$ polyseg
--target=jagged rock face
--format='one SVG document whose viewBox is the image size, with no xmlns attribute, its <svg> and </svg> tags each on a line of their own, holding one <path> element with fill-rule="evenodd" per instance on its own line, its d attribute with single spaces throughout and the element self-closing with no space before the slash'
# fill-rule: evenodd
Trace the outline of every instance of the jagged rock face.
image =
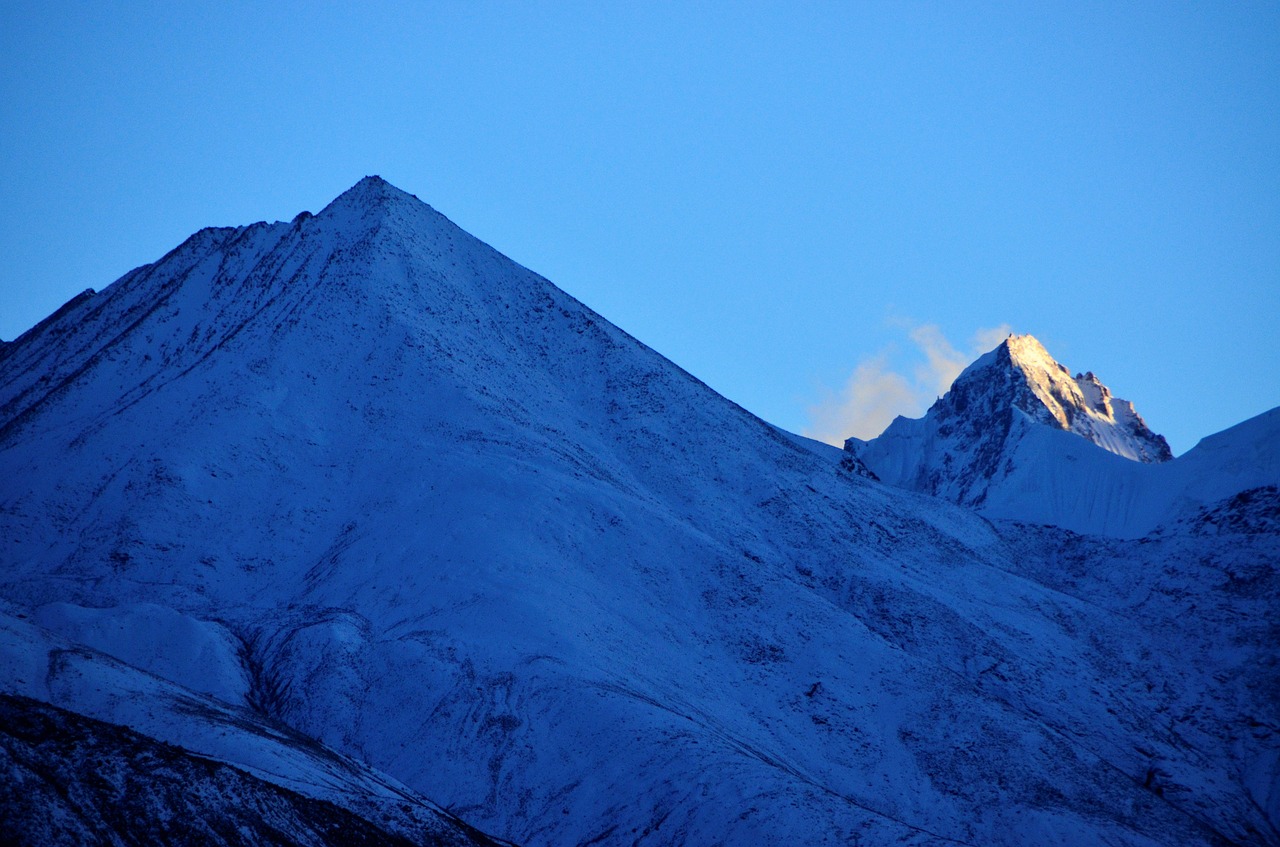
<svg viewBox="0 0 1280 847">
<path fill-rule="evenodd" d="M 1073 433 L 1114 454 L 1143 462 L 1168 461 L 1173 457 L 1164 437 L 1151 432 L 1130 402 L 1116 398 L 1091 372 L 1072 378 L 1066 368 L 1054 360 L 1036 338 L 1028 335 L 1012 336 L 961 374 L 951 389 L 929 412 L 937 417 L 939 438 L 983 446 L 974 451 L 973 472 L 977 478 L 990 480 L 997 472 L 1013 420 L 1014 409 L 1033 421 Z M 938 494 L 945 484 L 941 474 L 929 478 L 930 490 Z M 960 501 L 981 503 L 981 494 L 973 497 L 960 496 Z"/>
<path fill-rule="evenodd" d="M 1054 360 L 1035 337 L 1012 335 L 994 351 L 994 361 L 979 360 L 957 379 L 957 384 L 964 381 L 971 396 L 980 393 L 990 394 L 985 411 L 1008 405 L 1018 409 L 1035 421 L 1077 434 L 1109 452 L 1142 462 L 1159 462 L 1173 457 L 1164 438 L 1150 431 L 1129 402 L 1112 397 L 1110 392 L 1091 372 L 1072 378 L 1066 368 Z"/>
<path fill-rule="evenodd" d="M 1194 591 L 1089 605 L 1022 574 L 1050 569 L 1060 538 L 1016 544 L 971 511 L 874 482 L 860 464 L 755 419 L 544 280 L 463 233 L 429 207 L 378 180 L 368 178 L 314 217 L 199 233 L 167 257 L 72 305 L 0 354 L 0 593 L 44 625 L 160 676 L 179 677 L 195 645 L 220 677 L 200 688 L 366 761 L 487 831 L 527 844 L 1210 843 L 1267 829 L 1275 805 L 1250 806 L 1251 792 L 1274 772 L 1262 739 L 1225 740 L 1213 730 L 1275 709 L 1257 695 L 1261 641 L 1241 623 L 1267 598 L 1228 595 L 1197 570 Z M 1128 601 L 1147 603 L 1147 620 L 1186 620 L 1175 643 L 1126 616 Z M 1164 557 L 1176 584 L 1201 559 L 1203 539 Z M 114 625 L 145 638 L 149 649 L 113 645 Z M 1173 738 L 1164 728 L 1185 717 L 1197 731 Z M 1219 656 L 1215 638 L 1237 638 L 1238 651 Z M 1145 777 L 1158 759 L 1163 797 Z M 50 675 L 35 661 L 24 678 Z M 1222 691 L 1222 674 L 1243 682 Z"/>
<path fill-rule="evenodd" d="M 1083 396 L 1085 416 L 1076 416 L 1071 422 L 1071 429 L 1085 435 L 1092 442 L 1119 455 L 1147 463 L 1170 461 L 1174 457 L 1164 437 L 1152 432 L 1130 402 L 1112 396 L 1110 390 L 1097 379 L 1092 372 L 1075 375 L 1074 381 Z"/>
</svg>

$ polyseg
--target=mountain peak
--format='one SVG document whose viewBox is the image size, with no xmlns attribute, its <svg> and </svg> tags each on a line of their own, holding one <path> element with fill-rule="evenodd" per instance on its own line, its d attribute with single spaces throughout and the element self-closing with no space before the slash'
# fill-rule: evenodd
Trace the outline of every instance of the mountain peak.
<svg viewBox="0 0 1280 847">
<path fill-rule="evenodd" d="M 1028 334 L 1021 335 L 1011 334 L 997 347 L 997 352 L 1001 352 L 1009 357 L 1010 361 L 1024 367 L 1034 367 L 1048 369 L 1057 369 L 1066 372 L 1065 368 L 1054 360 L 1042 343 L 1032 335 Z"/>
<path fill-rule="evenodd" d="M 1029 376 L 1035 374 L 1040 381 L 1062 378 L 1070 378 L 1070 372 L 1053 357 L 1039 340 L 1030 334 L 1019 335 L 1011 334 L 993 351 L 999 360 L 1017 368 Z"/>
<path fill-rule="evenodd" d="M 382 207 L 404 204 L 416 206 L 427 206 L 419 198 L 396 187 L 378 175 L 370 175 L 364 177 L 336 198 L 323 210 L 321 214 L 349 211 L 365 212 Z"/>
<path fill-rule="evenodd" d="M 845 447 L 859 457 L 871 471 L 887 482 L 943 496 L 968 505 L 982 506 L 992 488 L 1016 470 L 1014 457 L 1021 442 L 1052 430 L 1073 434 L 1108 452 L 1143 464 L 1169 461 L 1173 457 L 1165 438 L 1151 431 L 1130 402 L 1116 398 L 1092 371 L 1074 376 L 1032 335 L 1012 335 L 967 367 L 922 419 L 897 418 L 879 437 L 866 443 L 851 439 Z"/>
<path fill-rule="evenodd" d="M 1033 335 L 1010 335 L 993 353 L 981 358 L 957 378 L 956 385 L 975 380 L 991 383 L 990 367 L 1013 372 L 1014 380 L 1003 391 L 1005 401 L 1038 422 L 1077 434 L 1108 451 L 1127 458 L 1146 463 L 1164 462 L 1173 456 L 1164 438 L 1150 430 L 1129 401 L 1116 398 L 1092 371 L 1071 375 Z"/>
</svg>

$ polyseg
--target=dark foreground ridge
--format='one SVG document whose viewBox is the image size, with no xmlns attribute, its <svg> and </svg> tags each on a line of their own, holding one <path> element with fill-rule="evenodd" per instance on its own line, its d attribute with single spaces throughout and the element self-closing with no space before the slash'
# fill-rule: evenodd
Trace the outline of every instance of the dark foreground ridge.
<svg viewBox="0 0 1280 847">
<path fill-rule="evenodd" d="M 0 694 L 0 831 L 13 847 L 64 847 L 95 844 L 141 844 L 171 847 L 458 847 L 498 847 L 502 844 L 461 825 L 452 836 L 421 829 L 407 833 L 391 831 L 331 802 L 310 798 L 256 777 L 230 765 L 192 754 L 180 747 L 152 739 L 121 726 L 92 719 L 29 698 Z"/>
</svg>

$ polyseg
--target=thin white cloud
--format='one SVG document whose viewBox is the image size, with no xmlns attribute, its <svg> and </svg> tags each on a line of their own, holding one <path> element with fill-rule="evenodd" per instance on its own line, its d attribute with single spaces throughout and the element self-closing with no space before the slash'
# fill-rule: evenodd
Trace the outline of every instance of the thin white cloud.
<svg viewBox="0 0 1280 847">
<path fill-rule="evenodd" d="M 925 362 L 917 365 L 915 369 L 915 385 L 918 391 L 939 395 L 945 392 L 954 380 L 972 359 L 959 352 L 945 337 L 938 326 L 931 324 L 917 326 L 909 332 L 909 336 L 926 358 Z"/>
<path fill-rule="evenodd" d="M 806 436 L 840 446 L 847 437 L 872 438 L 879 435 L 896 416 L 920 417 L 937 397 L 943 394 L 965 367 L 980 355 L 992 349 L 1011 332 L 1009 325 L 980 329 L 972 336 L 969 354 L 962 353 L 951 344 L 937 325 L 925 324 L 908 328 L 907 335 L 914 345 L 916 362 L 910 369 L 911 377 L 905 376 L 906 368 L 895 369 L 890 363 L 891 350 L 887 349 L 858 364 L 841 391 L 826 390 L 823 398 L 809 409 L 811 424 L 803 431 Z"/>
<path fill-rule="evenodd" d="M 886 353 L 858 365 L 841 392 L 826 390 L 824 399 L 809 409 L 811 423 L 803 433 L 809 437 L 839 446 L 849 436 L 872 437 L 863 433 L 878 434 L 899 414 L 917 403 L 917 392 L 904 376 L 889 369 Z"/>
<path fill-rule="evenodd" d="M 976 352 L 974 358 L 994 349 L 1012 333 L 1012 327 L 1006 323 L 995 327 L 984 329 L 980 329 L 973 334 L 971 341 L 971 349 Z"/>
</svg>

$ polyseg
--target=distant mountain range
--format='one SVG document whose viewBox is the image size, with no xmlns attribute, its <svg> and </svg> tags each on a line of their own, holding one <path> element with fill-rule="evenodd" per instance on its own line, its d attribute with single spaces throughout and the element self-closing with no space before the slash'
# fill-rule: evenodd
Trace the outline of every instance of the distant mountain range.
<svg viewBox="0 0 1280 847">
<path fill-rule="evenodd" d="M 201 231 L 160 260 L 75 299 L 0 352 L 0 783 L 0 831 L 19 844 L 155 843 L 649 845 L 681 844 L 1280 845 L 1280 641 L 1280 482 L 1275 411 L 1208 439 L 1181 458 L 1089 373 L 1072 378 L 1030 337 L 1012 337 L 974 364 L 921 421 L 898 420 L 879 438 L 837 449 L 790 434 L 752 416 L 543 279 L 476 240 L 419 200 L 369 176 L 313 217 Z"/>
</svg>

